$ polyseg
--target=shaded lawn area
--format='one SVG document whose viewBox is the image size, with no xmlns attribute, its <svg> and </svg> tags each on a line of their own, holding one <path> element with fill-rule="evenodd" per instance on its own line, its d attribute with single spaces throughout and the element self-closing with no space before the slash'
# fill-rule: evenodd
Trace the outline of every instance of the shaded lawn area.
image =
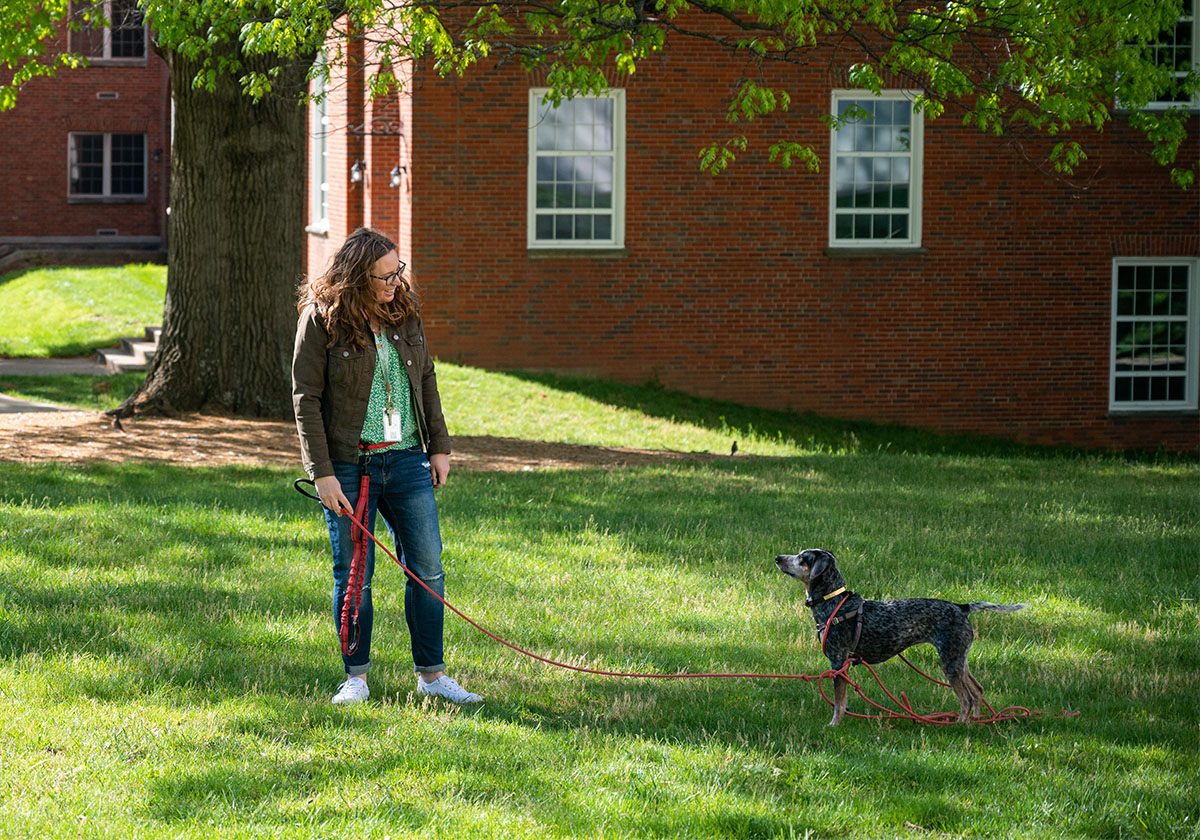
<svg viewBox="0 0 1200 840">
<path fill-rule="evenodd" d="M 852 454 L 679 463 L 641 469 L 454 474 L 440 497 L 449 600 L 493 630 L 525 647 L 580 665 L 616 670 L 818 672 L 824 668 L 800 587 L 773 569 L 774 554 L 818 545 L 835 551 L 850 587 L 870 598 L 925 596 L 1031 604 L 1016 615 L 977 615 L 972 667 L 994 706 L 1024 705 L 1050 714 L 1001 726 L 935 727 L 853 720 L 829 731 L 829 710 L 810 683 L 757 680 L 645 681 L 579 676 L 525 660 L 448 615 L 447 650 L 452 675 L 487 698 L 479 708 L 459 709 L 414 698 L 400 572 L 381 556 L 375 589 L 377 623 L 371 703 L 348 709 L 328 705 L 341 673 L 329 614 L 327 538 L 315 504 L 292 492 L 288 470 L 0 465 L 0 836 L 141 836 L 642 837 L 1196 837 L 1200 676 L 1200 468 L 1193 464 L 1130 464 L 1115 458 Z M 924 712 L 956 708 L 952 694 L 889 662 L 880 674 Z M 926 670 L 937 667 L 927 646 L 911 657 Z"/>
</svg>

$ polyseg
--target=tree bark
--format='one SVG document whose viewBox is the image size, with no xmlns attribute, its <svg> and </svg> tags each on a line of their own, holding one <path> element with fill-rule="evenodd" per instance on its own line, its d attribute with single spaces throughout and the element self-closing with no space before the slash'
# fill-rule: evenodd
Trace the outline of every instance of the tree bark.
<svg viewBox="0 0 1200 840">
<path fill-rule="evenodd" d="M 296 320 L 296 290 L 303 271 L 305 210 L 306 132 L 304 99 L 312 55 L 283 62 L 271 93 L 256 103 L 242 93 L 237 80 L 221 73 L 212 92 L 191 86 L 198 66 L 178 54 L 167 51 L 174 107 L 167 283 L 162 336 L 145 382 L 114 414 L 146 413 L 206 410 L 265 417 L 291 417 L 290 367 Z"/>
</svg>

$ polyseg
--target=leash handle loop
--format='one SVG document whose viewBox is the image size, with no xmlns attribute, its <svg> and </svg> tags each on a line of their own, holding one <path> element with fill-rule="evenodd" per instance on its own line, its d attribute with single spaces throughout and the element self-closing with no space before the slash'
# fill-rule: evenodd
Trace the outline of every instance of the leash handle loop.
<svg viewBox="0 0 1200 840">
<path fill-rule="evenodd" d="M 296 478 L 293 483 L 294 489 L 302 495 L 319 502 L 321 501 L 319 497 L 315 492 L 315 481 L 308 478 Z M 301 485 L 307 485 L 313 487 L 313 493 L 307 490 Z"/>
</svg>

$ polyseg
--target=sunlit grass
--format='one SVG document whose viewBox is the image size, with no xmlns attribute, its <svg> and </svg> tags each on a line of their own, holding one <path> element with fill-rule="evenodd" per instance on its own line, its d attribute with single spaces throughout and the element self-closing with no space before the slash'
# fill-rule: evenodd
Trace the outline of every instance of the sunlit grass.
<svg viewBox="0 0 1200 840">
<path fill-rule="evenodd" d="M 114 345 L 122 337 L 142 335 L 144 327 L 161 324 L 166 280 L 166 265 L 139 264 L 107 268 L 35 268 L 0 276 L 0 354 L 15 357 L 68 357 L 88 355 L 97 349 Z"/>
</svg>

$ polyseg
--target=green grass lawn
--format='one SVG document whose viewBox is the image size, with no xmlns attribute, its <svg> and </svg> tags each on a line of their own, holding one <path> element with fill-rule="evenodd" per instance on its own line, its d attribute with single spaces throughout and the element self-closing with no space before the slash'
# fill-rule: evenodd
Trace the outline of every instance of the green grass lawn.
<svg viewBox="0 0 1200 840">
<path fill-rule="evenodd" d="M 88 355 L 98 349 L 115 345 L 122 336 L 141 336 L 145 327 L 161 324 L 166 280 L 166 266 L 145 264 L 105 268 L 35 268 L 0 276 L 0 356 L 21 357 L 71 357 Z"/>
<path fill-rule="evenodd" d="M 928 596 L 1031 604 L 1016 615 L 979 614 L 971 665 L 994 706 L 1024 705 L 1049 714 L 997 726 L 937 727 L 853 720 L 829 731 L 829 710 L 808 682 L 754 680 L 647 681 L 583 676 L 531 662 L 448 616 L 447 654 L 452 674 L 487 699 L 475 709 L 425 703 L 414 697 L 400 571 L 382 556 L 375 583 L 376 623 L 370 703 L 350 709 L 328 705 L 341 675 L 328 604 L 328 542 L 317 508 L 289 487 L 299 469 L 0 464 L 0 837 L 881 838 L 1198 838 L 1200 764 L 1200 466 L 1187 459 L 1142 460 L 1037 452 L 740 409 L 660 392 L 526 376 L 499 376 L 443 364 L 438 368 L 453 432 L 725 452 L 730 438 L 772 457 L 685 461 L 640 469 L 455 473 L 439 493 L 449 599 L 491 629 L 540 653 L 581 665 L 615 670 L 817 672 L 825 668 L 799 586 L 773 569 L 774 554 L 814 545 L 833 549 L 852 588 L 872 598 Z M 952 695 L 891 662 L 879 670 L 889 685 L 929 712 L 956 708 Z M 914 664 L 936 669 L 931 648 L 918 648 Z"/>
</svg>

